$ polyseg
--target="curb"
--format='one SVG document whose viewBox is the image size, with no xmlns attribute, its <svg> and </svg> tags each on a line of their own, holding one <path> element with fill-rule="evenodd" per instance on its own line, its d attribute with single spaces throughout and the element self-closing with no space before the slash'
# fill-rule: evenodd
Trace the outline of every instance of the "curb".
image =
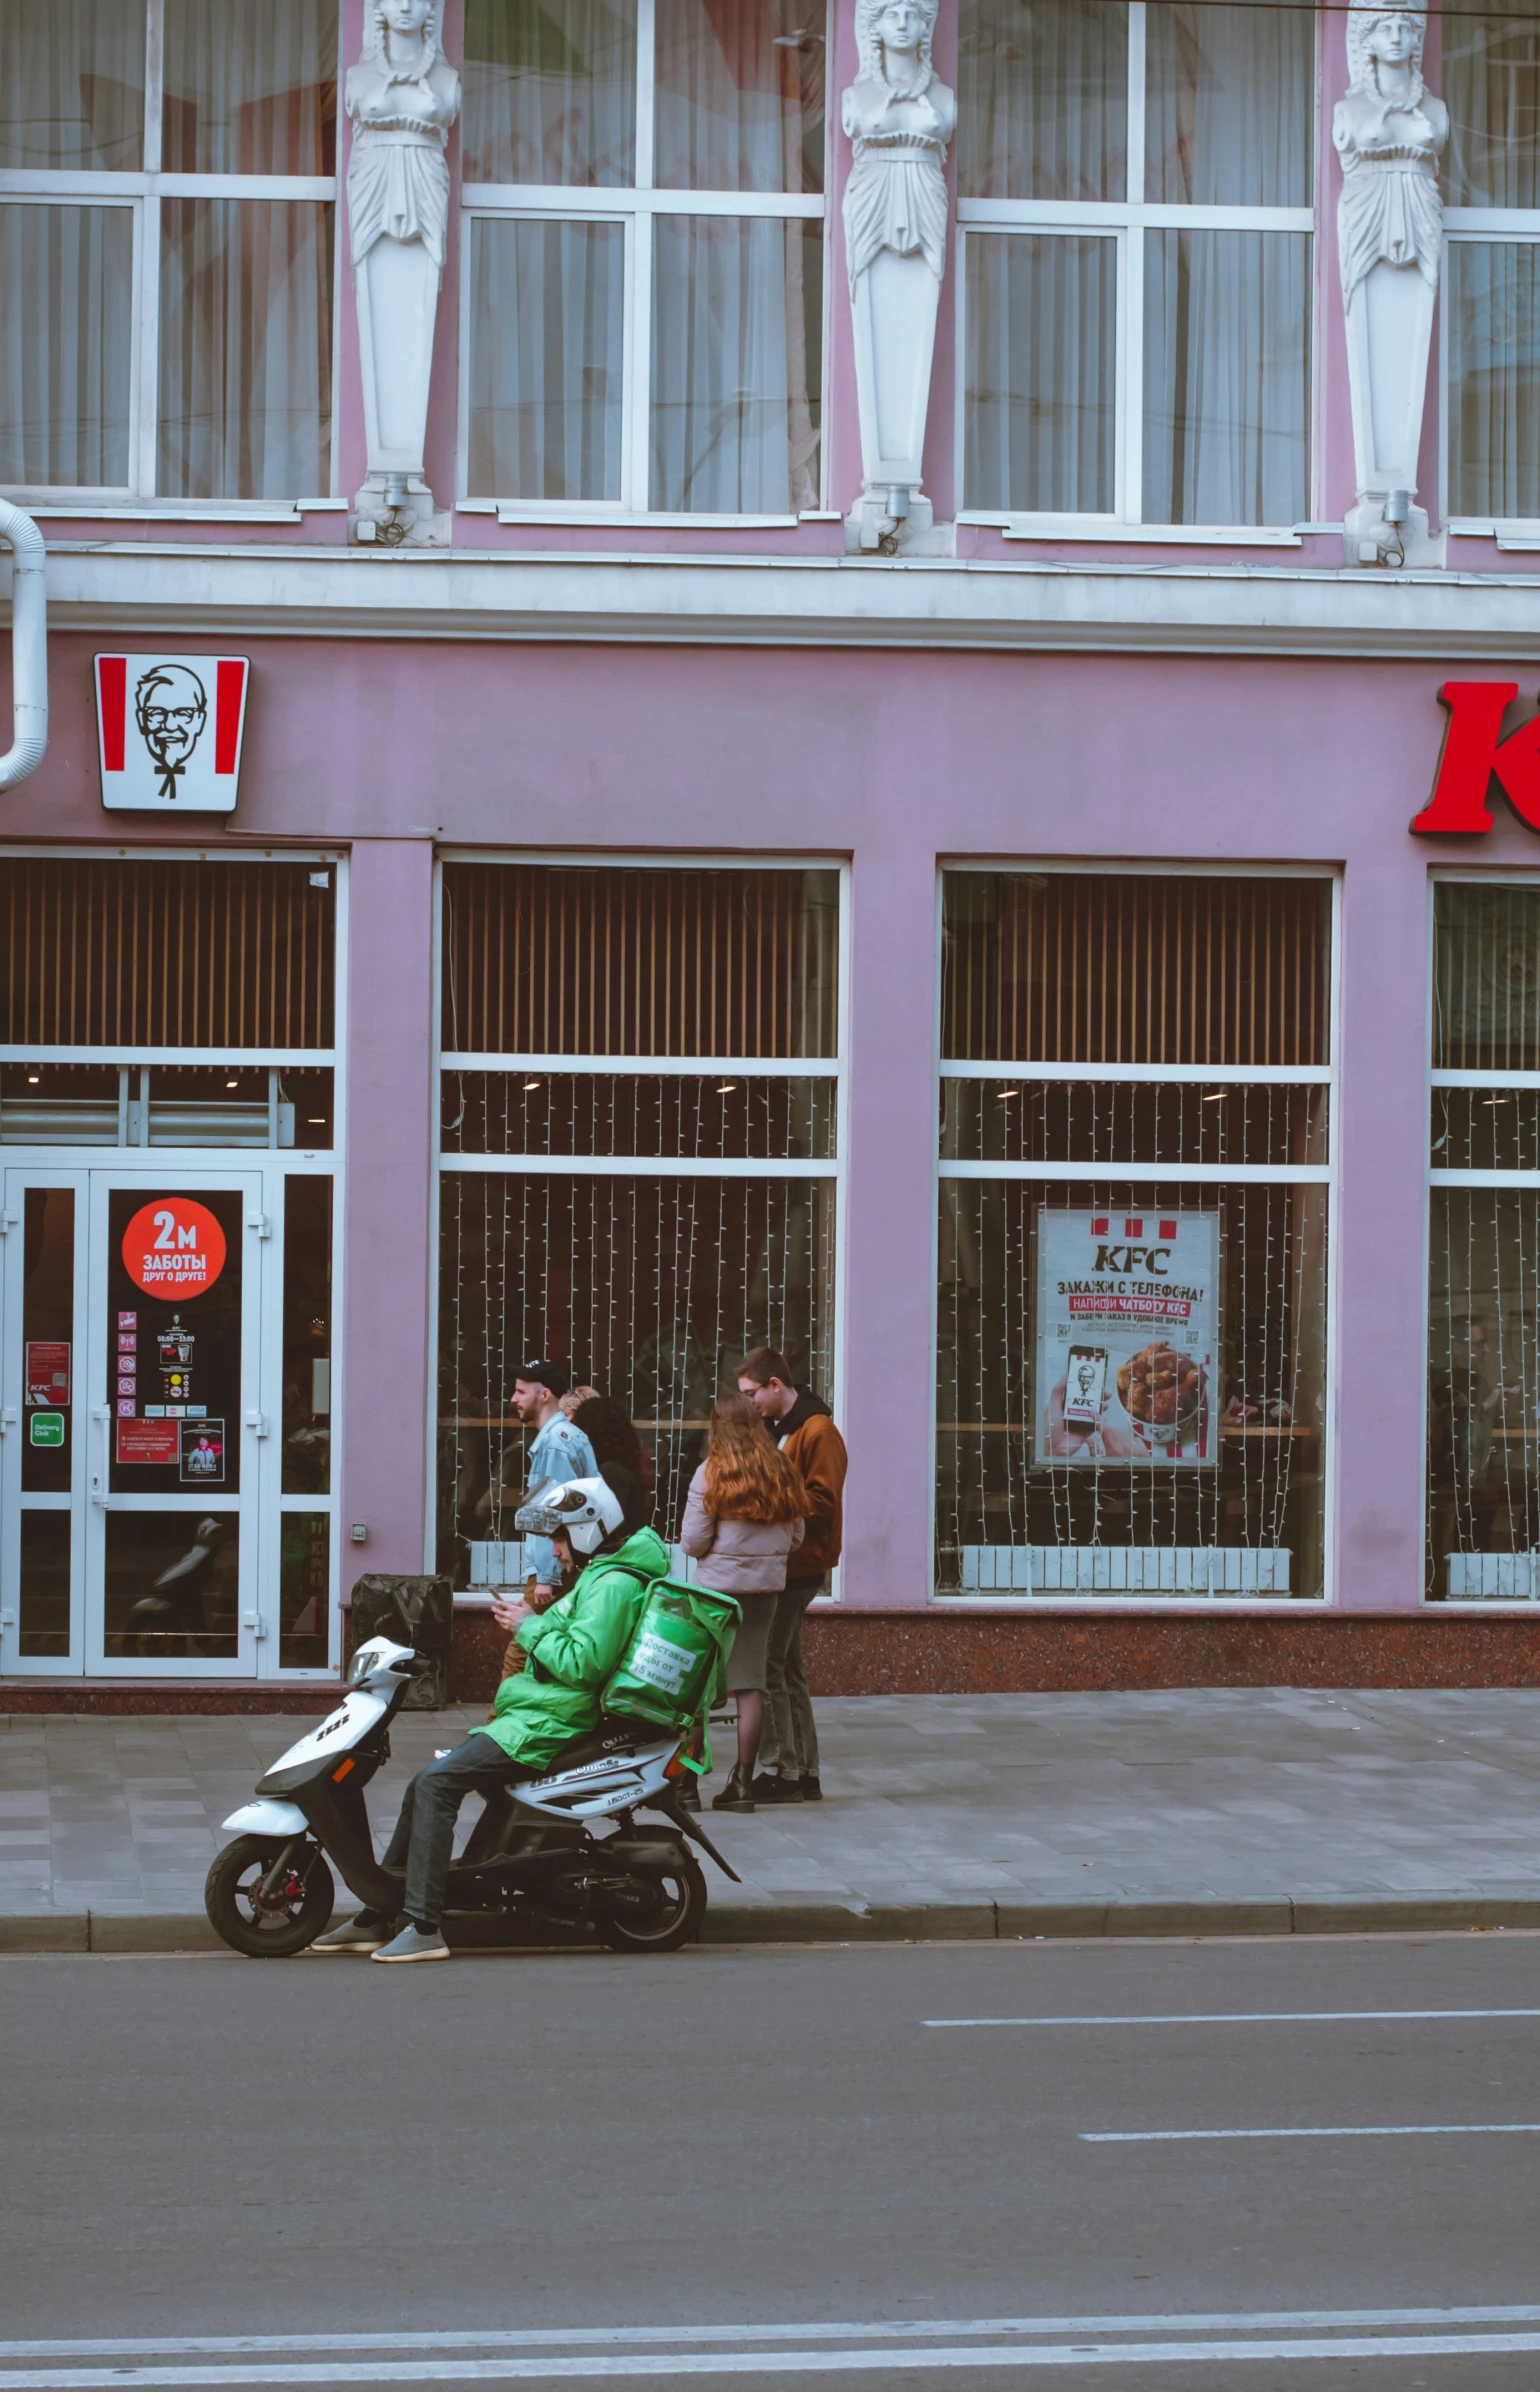
<svg viewBox="0 0 1540 2392">
<path fill-rule="evenodd" d="M 852 1907 L 816 1902 L 719 1903 L 708 1910 L 701 1941 L 707 1945 L 863 1944 L 970 1941 L 1446 1933 L 1493 1929 L 1540 1929 L 1540 1897 L 1364 1896 L 1296 1900 L 1286 1896 L 1240 1901 L 1216 1898 L 1095 1903 L 926 1902 Z M 225 1951 L 203 1914 L 85 1913 L 0 1914 L 0 1954 L 174 1953 Z"/>
</svg>

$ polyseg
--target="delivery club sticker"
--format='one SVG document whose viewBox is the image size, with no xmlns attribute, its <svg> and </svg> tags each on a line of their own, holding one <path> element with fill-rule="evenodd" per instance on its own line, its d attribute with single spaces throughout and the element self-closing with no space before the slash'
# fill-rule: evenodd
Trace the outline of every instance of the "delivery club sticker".
<svg viewBox="0 0 1540 2392">
<path fill-rule="evenodd" d="M 122 1259 L 131 1281 L 148 1295 L 166 1300 L 194 1298 L 210 1289 L 223 1271 L 227 1253 L 225 1234 L 210 1209 L 186 1198 L 165 1197 L 146 1205 L 131 1218 L 122 1240 Z"/>
</svg>

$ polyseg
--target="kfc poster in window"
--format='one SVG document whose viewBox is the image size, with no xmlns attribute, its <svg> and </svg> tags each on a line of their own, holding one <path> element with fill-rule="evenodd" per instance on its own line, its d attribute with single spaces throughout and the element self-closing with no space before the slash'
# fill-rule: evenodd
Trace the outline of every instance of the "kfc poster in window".
<svg viewBox="0 0 1540 2392">
<path fill-rule="evenodd" d="M 250 671 L 247 657 L 135 655 L 98 655 L 95 660 L 102 803 L 109 810 L 230 813 L 236 805 Z"/>
<path fill-rule="evenodd" d="M 1215 1212 L 1064 1211 L 1045 1204 L 1037 1210 L 1037 1354 L 1035 1446 L 1038 1464 L 1214 1467 L 1217 1460 L 1219 1317 L 1219 1215 Z"/>
</svg>

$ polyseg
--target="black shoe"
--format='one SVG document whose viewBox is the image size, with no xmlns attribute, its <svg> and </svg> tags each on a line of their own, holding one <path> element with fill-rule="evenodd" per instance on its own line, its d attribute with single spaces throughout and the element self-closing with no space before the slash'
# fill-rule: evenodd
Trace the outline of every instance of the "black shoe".
<svg viewBox="0 0 1540 2392">
<path fill-rule="evenodd" d="M 801 1780 L 783 1777 L 777 1774 L 764 1773 L 752 1781 L 752 1793 L 755 1800 L 768 1806 L 798 1803 L 804 1799 L 801 1789 Z"/>
<path fill-rule="evenodd" d="M 712 1809 L 743 1813 L 753 1813 L 756 1808 L 753 1789 L 750 1783 L 750 1773 L 741 1765 L 735 1765 L 722 1792 L 713 1798 Z"/>
<path fill-rule="evenodd" d="M 803 1774 L 799 1782 L 800 1798 L 805 1802 L 816 1802 L 823 1800 L 823 1792 L 819 1775 L 815 1773 Z"/>
<path fill-rule="evenodd" d="M 699 1813 L 702 1807 L 698 1781 L 692 1774 L 686 1782 L 681 1783 L 677 1786 L 675 1799 L 679 1807 L 688 1812 Z"/>
</svg>

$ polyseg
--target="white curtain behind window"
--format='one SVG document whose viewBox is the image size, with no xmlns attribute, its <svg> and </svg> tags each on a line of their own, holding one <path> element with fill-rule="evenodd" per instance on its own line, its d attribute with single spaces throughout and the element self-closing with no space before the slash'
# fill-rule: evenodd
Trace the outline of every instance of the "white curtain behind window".
<svg viewBox="0 0 1540 2392">
<path fill-rule="evenodd" d="M 327 495 L 330 484 L 332 272 L 334 208 L 324 203 L 169 198 L 162 203 L 159 491 L 187 498 L 292 498 Z"/>
<path fill-rule="evenodd" d="M 464 39 L 462 151 L 466 181 L 605 187 L 629 186 L 635 178 L 636 51 L 634 5 L 618 0 L 467 0 Z"/>
<path fill-rule="evenodd" d="M 1146 198 L 1175 204 L 1310 205 L 1312 194 L 1315 79 L 1315 19 L 1308 9 L 1270 7 L 1246 0 L 1218 6 L 1203 0 L 1165 0 L 1147 11 Z"/>
<path fill-rule="evenodd" d="M 1448 327 L 1449 504 L 1454 516 L 1540 519 L 1540 247 L 1533 243 L 1450 242 L 1444 303 Z"/>
<path fill-rule="evenodd" d="M 0 484 L 13 486 L 125 488 L 128 484 L 133 216 L 130 209 L 64 205 L 0 204 Z"/>
<path fill-rule="evenodd" d="M 822 227 L 817 222 L 723 217 L 660 217 L 655 226 L 652 363 L 651 508 L 665 512 L 792 513 L 817 506 Z"/>
<path fill-rule="evenodd" d="M 189 0 L 165 0 L 163 162 L 166 171 L 327 175 L 335 171 L 336 68 L 339 49 L 335 0 Z"/>
<path fill-rule="evenodd" d="M 965 245 L 967 323 L 965 505 L 971 509 L 1111 513 L 1116 502 L 1114 480 L 1117 242 L 1110 237 L 970 232 Z"/>
<path fill-rule="evenodd" d="M 814 192 L 823 188 L 824 82 L 823 8 L 817 0 L 656 0 L 655 181 L 663 188 Z"/>
<path fill-rule="evenodd" d="M 616 224 L 478 219 L 471 224 L 471 311 L 469 495 L 554 501 L 618 501 L 621 491 L 624 228 Z"/>
<path fill-rule="evenodd" d="M 1451 134 L 1441 171 L 1446 205 L 1534 209 L 1540 205 L 1540 18 L 1535 15 L 1469 15 L 1450 9 L 1443 14 L 1439 88 L 1450 112 Z"/>
<path fill-rule="evenodd" d="M 1067 201 L 1117 200 L 1126 197 L 1127 73 L 1127 12 L 1125 0 L 960 0 L 957 165 L 960 196 Z"/>
<path fill-rule="evenodd" d="M 0 169 L 137 170 L 142 164 L 145 25 L 143 8 L 132 0 L 0 0 Z"/>
<path fill-rule="evenodd" d="M 1227 526 L 1293 524 L 1308 513 L 1309 469 L 1311 236 L 1199 230 L 1146 235 L 1144 509 L 1145 521 Z"/>
</svg>

